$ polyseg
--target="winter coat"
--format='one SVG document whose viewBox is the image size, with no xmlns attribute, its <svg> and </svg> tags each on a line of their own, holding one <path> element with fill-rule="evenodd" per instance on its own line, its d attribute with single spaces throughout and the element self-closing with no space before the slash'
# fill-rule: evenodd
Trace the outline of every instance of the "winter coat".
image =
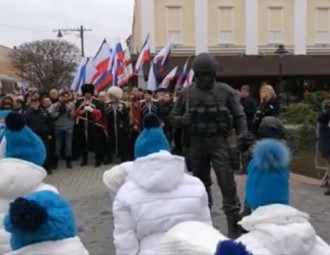
<svg viewBox="0 0 330 255">
<path fill-rule="evenodd" d="M 133 163 L 133 162 L 129 161 L 131 162 L 126 162 L 119 165 L 117 165 L 113 167 L 109 170 L 105 171 L 103 175 L 103 181 L 108 190 L 111 200 L 111 202 L 113 202 L 117 193 L 121 187 L 125 182 L 128 174 L 132 167 Z"/>
<path fill-rule="evenodd" d="M 5 158 L 0 160 L 0 222 L 2 223 L 6 213 L 9 208 L 9 204 L 18 197 L 26 195 L 36 191 L 45 190 L 50 190 L 54 192 L 58 193 L 57 189 L 50 185 L 42 183 L 42 182 L 47 175 L 46 171 L 41 167 L 29 162 L 23 160 L 12 158 Z M 5 231 L 2 226 L 0 229 L 0 255 L 10 251 L 9 239 L 10 237 L 9 233 Z"/>
<path fill-rule="evenodd" d="M 7 255 L 46 255 L 44 254 L 51 255 L 87 255 L 89 254 L 87 250 L 86 250 L 79 237 L 72 237 L 74 238 L 63 239 L 65 240 L 54 241 L 50 241 L 42 242 L 26 246 L 18 250 L 4 254 Z"/>
<path fill-rule="evenodd" d="M 318 148 L 323 158 L 330 159 L 330 112 L 323 112 L 319 114 L 317 121 L 318 121 L 317 132 L 318 144 Z"/>
<path fill-rule="evenodd" d="M 273 205 L 264 206 L 257 208 L 251 215 L 244 217 L 242 221 L 239 223 L 243 228 L 250 232 L 237 239 L 238 242 L 242 242 L 253 255 L 277 255 L 281 254 L 290 255 L 330 255 L 330 248 L 316 233 L 309 221 L 309 215 L 287 205 L 277 204 L 271 204 Z"/>
<path fill-rule="evenodd" d="M 132 168 L 128 175 L 126 182 L 120 189 L 115 198 L 113 205 L 114 227 L 114 242 L 117 255 L 147 255 L 151 255 L 155 254 L 155 250 L 158 243 L 165 233 L 176 224 L 187 221 L 199 221 L 207 223 L 211 225 L 211 220 L 206 191 L 204 186 L 200 180 L 185 173 L 185 163 L 183 157 L 174 156 L 164 150 L 138 159 L 133 162 Z"/>
</svg>

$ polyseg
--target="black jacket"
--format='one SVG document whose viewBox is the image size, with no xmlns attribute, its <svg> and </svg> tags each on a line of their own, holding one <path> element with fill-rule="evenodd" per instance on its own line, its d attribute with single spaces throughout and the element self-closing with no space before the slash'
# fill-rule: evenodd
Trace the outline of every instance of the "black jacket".
<svg viewBox="0 0 330 255">
<path fill-rule="evenodd" d="M 245 97 L 247 98 L 242 98 L 241 97 L 240 102 L 244 109 L 244 111 L 246 115 L 247 122 L 248 128 L 248 130 L 252 130 L 253 124 L 253 120 L 255 115 L 257 111 L 257 103 L 255 99 L 251 97 Z"/>
<path fill-rule="evenodd" d="M 47 136 L 51 136 L 53 133 L 53 123 L 50 114 L 45 110 L 41 108 L 37 111 L 31 110 L 26 114 L 26 123 L 28 127 L 30 127 L 33 132 L 43 139 L 46 139 Z"/>
</svg>

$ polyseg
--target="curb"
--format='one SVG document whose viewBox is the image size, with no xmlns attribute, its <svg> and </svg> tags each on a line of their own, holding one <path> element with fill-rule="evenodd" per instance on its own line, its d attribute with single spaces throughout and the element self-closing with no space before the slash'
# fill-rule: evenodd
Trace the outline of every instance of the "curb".
<svg viewBox="0 0 330 255">
<path fill-rule="evenodd" d="M 301 175 L 293 173 L 291 173 L 290 176 L 290 181 L 296 182 L 309 185 L 316 186 L 320 186 L 321 180 L 316 179 L 314 178 L 308 177 Z"/>
</svg>

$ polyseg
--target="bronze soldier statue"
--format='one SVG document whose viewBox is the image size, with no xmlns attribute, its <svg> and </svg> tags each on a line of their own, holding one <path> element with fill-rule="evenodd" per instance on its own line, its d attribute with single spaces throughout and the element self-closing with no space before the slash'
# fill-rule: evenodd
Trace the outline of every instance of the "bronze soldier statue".
<svg viewBox="0 0 330 255">
<path fill-rule="evenodd" d="M 240 203 L 237 194 L 236 186 L 228 142 L 227 138 L 230 131 L 234 128 L 238 137 L 247 131 L 246 117 L 233 88 L 226 84 L 216 81 L 217 61 L 213 56 L 207 53 L 202 53 L 195 57 L 193 65 L 193 69 L 195 73 L 195 82 L 188 87 L 181 90 L 175 103 L 171 116 L 171 120 L 174 127 L 183 128 L 188 131 L 190 141 L 190 154 L 191 166 L 193 174 L 203 182 L 206 188 L 209 198 L 209 206 L 212 207 L 212 199 L 210 187 L 212 183 L 210 173 L 212 164 L 223 197 L 223 209 L 227 217 L 228 233 L 230 238 L 238 237 L 240 232 L 237 223 L 239 219 Z"/>
</svg>

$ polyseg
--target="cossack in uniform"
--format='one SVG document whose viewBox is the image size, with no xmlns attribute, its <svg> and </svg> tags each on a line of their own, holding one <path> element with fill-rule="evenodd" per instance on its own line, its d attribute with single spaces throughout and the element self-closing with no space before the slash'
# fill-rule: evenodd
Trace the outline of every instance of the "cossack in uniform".
<svg viewBox="0 0 330 255">
<path fill-rule="evenodd" d="M 78 126 L 77 129 L 79 140 L 79 147 L 82 151 L 83 159 L 81 165 L 83 166 L 87 165 L 88 161 L 88 152 L 92 151 L 96 153 L 95 158 L 95 167 L 100 166 L 103 159 L 103 154 L 104 142 L 102 138 L 104 137 L 104 129 L 102 117 L 103 109 L 101 102 L 97 99 L 92 96 L 94 92 L 94 86 L 91 84 L 84 84 L 81 89 L 83 96 L 76 101 L 75 108 L 75 112 L 76 122 Z"/>
</svg>

